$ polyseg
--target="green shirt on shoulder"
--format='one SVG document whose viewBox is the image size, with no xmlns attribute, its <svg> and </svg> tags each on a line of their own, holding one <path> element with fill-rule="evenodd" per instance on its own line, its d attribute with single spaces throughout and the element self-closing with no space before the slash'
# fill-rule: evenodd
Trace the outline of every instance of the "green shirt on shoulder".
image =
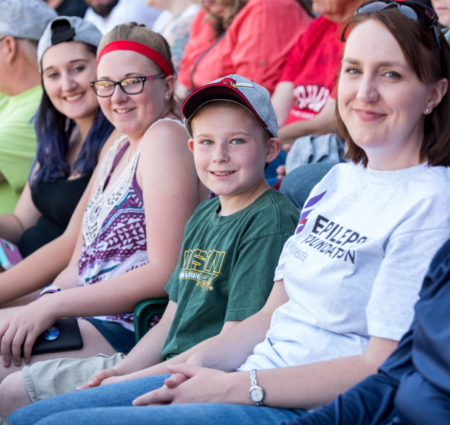
<svg viewBox="0 0 450 425">
<path fill-rule="evenodd" d="M 42 94 L 42 86 L 37 86 L 16 96 L 0 96 L 0 175 L 0 214 L 7 214 L 12 213 L 22 191 L 27 181 L 30 170 L 36 151 L 36 135 L 32 121 L 38 109 Z"/>
<path fill-rule="evenodd" d="M 299 212 L 290 201 L 274 189 L 269 189 L 250 205 L 242 210 L 228 216 L 220 216 L 216 213 L 220 207 L 219 197 L 205 201 L 199 205 L 186 226 L 182 248 L 177 266 L 166 287 L 170 299 L 177 303 L 177 310 L 170 330 L 162 351 L 162 357 L 166 359 L 181 353 L 200 342 L 219 333 L 225 321 L 240 321 L 260 310 L 264 304 L 273 286 L 274 272 L 284 243 L 294 231 L 298 221 Z"/>
</svg>

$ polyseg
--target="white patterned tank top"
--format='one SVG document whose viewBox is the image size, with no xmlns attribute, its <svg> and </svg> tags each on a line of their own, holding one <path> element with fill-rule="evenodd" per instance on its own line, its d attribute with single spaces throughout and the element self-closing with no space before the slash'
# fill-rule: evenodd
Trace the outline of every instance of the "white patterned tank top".
<svg viewBox="0 0 450 425">
<path fill-rule="evenodd" d="M 140 146 L 117 180 L 108 185 L 110 177 L 121 156 L 129 146 L 128 141 L 121 145 L 125 138 L 123 137 L 116 141 L 108 153 L 100 171 L 98 187 L 87 206 L 83 220 L 83 244 L 78 265 L 78 283 L 83 286 L 97 283 L 129 271 L 148 263 L 146 236 L 146 226 L 142 192 L 136 180 L 136 170 L 139 157 Z M 133 319 L 133 314 L 131 313 L 102 316 L 97 316 L 96 319 L 118 322 L 128 329 L 134 332 Z"/>
<path fill-rule="evenodd" d="M 114 143 L 101 165 L 99 176 L 99 184 L 93 196 L 87 205 L 82 224 L 83 238 L 83 244 L 78 265 L 78 282 L 80 286 L 85 286 L 106 280 L 144 265 L 148 263 L 146 236 L 146 224 L 142 191 L 136 179 L 136 171 L 140 153 L 141 142 L 133 156 L 118 178 L 109 185 L 110 177 L 121 156 L 129 146 L 129 141 L 123 142 L 127 137 L 123 136 Z M 118 322 L 128 329 L 134 332 L 133 314 L 131 313 L 102 316 L 96 316 L 97 319 Z M 171 121 L 183 126 L 180 121 L 169 118 L 164 118 L 152 124 L 147 131 L 160 121 Z"/>
</svg>

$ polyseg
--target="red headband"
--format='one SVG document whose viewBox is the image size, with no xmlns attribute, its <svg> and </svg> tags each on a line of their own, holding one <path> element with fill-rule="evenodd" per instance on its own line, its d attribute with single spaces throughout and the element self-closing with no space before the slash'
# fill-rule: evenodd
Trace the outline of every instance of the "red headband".
<svg viewBox="0 0 450 425">
<path fill-rule="evenodd" d="M 167 61 L 160 53 L 144 44 L 138 42 L 126 40 L 117 40 L 119 41 L 114 41 L 106 45 L 101 51 L 98 56 L 97 61 L 97 66 L 100 60 L 106 53 L 117 50 L 127 50 L 136 52 L 141 54 L 147 57 L 156 63 L 162 70 L 166 76 L 172 75 L 173 73 L 172 69 Z"/>
</svg>

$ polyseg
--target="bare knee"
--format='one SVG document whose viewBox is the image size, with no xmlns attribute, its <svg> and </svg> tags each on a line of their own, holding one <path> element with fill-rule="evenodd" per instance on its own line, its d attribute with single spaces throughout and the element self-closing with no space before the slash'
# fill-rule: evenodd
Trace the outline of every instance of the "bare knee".
<svg viewBox="0 0 450 425">
<path fill-rule="evenodd" d="M 0 416 L 5 417 L 22 407 L 31 403 L 31 400 L 26 389 L 21 370 L 7 376 L 0 384 Z"/>
</svg>

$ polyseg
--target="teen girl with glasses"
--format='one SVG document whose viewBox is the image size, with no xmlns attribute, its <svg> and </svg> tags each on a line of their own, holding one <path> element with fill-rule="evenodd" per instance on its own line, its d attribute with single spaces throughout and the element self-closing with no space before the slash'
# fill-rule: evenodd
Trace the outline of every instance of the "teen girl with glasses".
<svg viewBox="0 0 450 425">
<path fill-rule="evenodd" d="M 94 172 L 80 207 L 76 211 L 68 229 L 72 242 L 63 252 L 45 251 L 36 254 L 35 259 L 41 259 L 43 263 L 27 281 L 2 293 L 12 299 L 41 288 L 44 282 L 54 282 L 52 287 L 44 289 L 42 297 L 22 307 L 0 310 L 1 363 L 0 379 L 22 367 L 21 350 L 22 345 L 26 362 L 33 362 L 49 358 L 61 357 L 61 353 L 31 355 L 32 346 L 38 336 L 61 317 L 77 317 L 84 344 L 82 349 L 70 351 L 68 357 L 84 357 L 102 353 L 128 352 L 135 343 L 132 308 L 142 299 L 164 296 L 164 287 L 177 260 L 185 224 L 200 200 L 199 187 L 192 157 L 187 145 L 188 135 L 177 114 L 173 97 L 175 79 L 169 48 L 162 36 L 142 26 L 131 23 L 118 26 L 102 38 L 98 50 L 95 88 L 102 111 L 122 136 L 116 139 Z M 105 92 L 105 81 L 111 81 L 110 92 Z M 44 258 L 44 252 L 52 252 L 52 258 Z M 148 75 L 161 75 L 151 80 Z M 97 85 L 98 81 L 103 81 L 100 89 Z M 70 262 L 66 257 L 70 249 Z"/>
</svg>

